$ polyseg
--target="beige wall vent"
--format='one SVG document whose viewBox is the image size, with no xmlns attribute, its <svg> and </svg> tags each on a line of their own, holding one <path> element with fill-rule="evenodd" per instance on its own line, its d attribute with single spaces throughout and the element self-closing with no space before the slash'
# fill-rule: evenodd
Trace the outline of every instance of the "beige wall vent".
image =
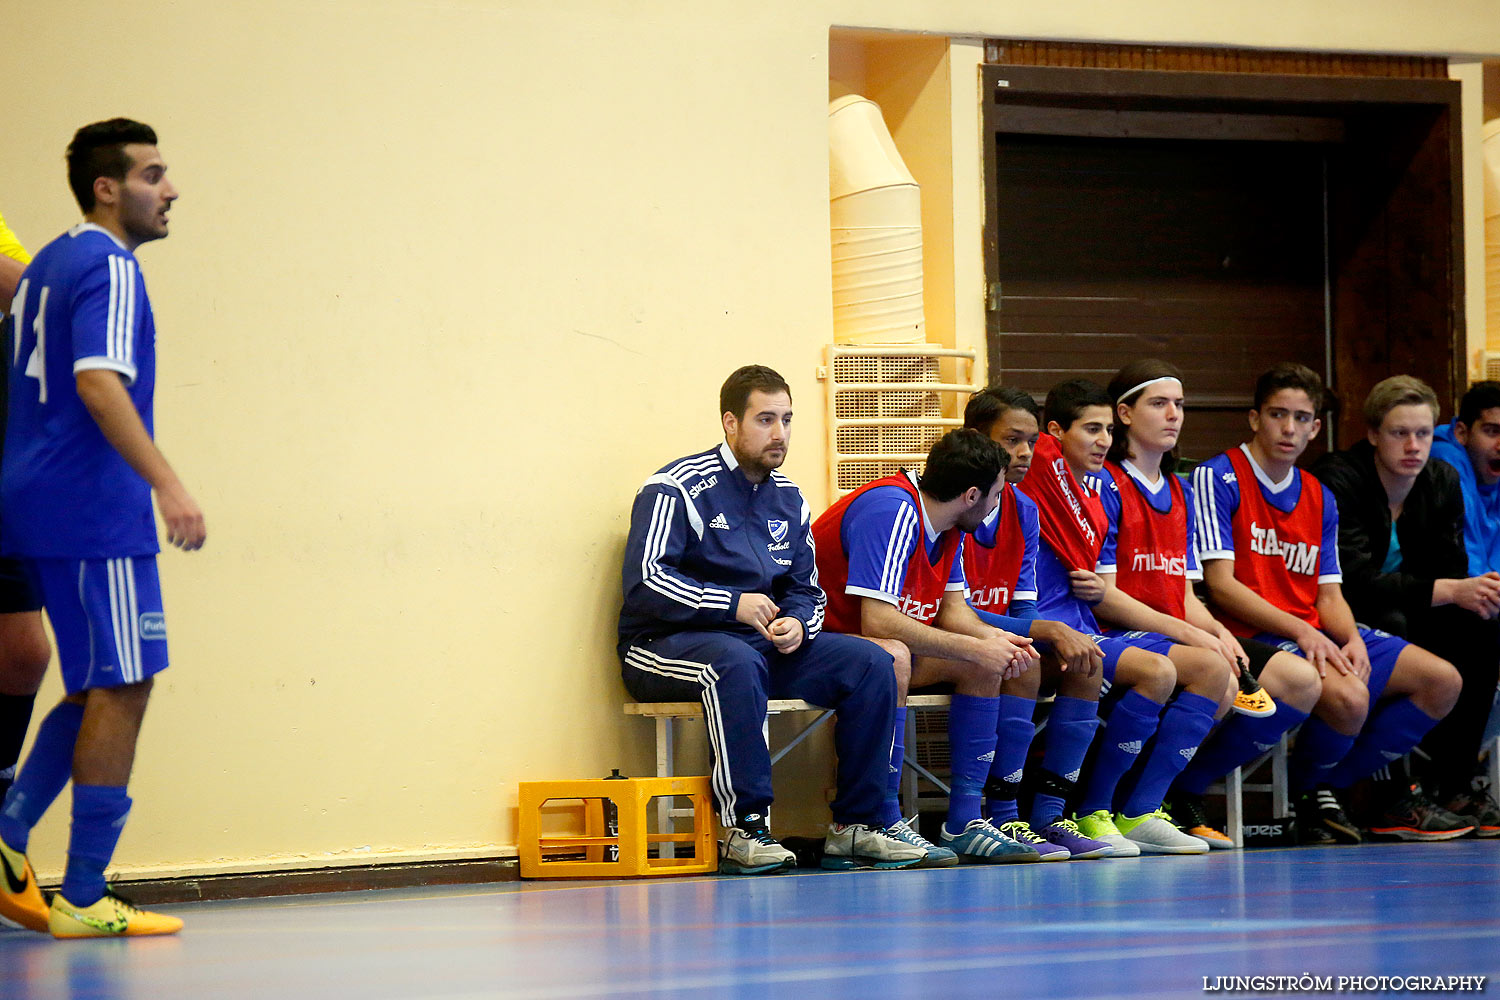
<svg viewBox="0 0 1500 1000">
<path fill-rule="evenodd" d="M 979 388 L 971 384 L 976 354 L 928 345 L 873 346 L 829 345 L 823 377 L 828 395 L 830 474 L 830 501 L 836 500 L 867 482 L 905 469 L 921 469 L 930 445 L 950 429 L 963 425 L 960 417 L 944 417 L 944 413 L 961 412 L 968 395 Z M 944 368 L 957 367 L 957 382 L 944 381 Z"/>
</svg>

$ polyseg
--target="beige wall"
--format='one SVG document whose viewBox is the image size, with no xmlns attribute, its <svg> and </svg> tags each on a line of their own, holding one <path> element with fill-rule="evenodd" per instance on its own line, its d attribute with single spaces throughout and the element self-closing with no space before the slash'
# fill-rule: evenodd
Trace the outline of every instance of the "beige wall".
<svg viewBox="0 0 1500 1000">
<path fill-rule="evenodd" d="M 1019 36 L 1497 54 L 1500 35 L 1489 1 L 1209 5 L 1177 1 L 1048 5 L 807 1 L 769 4 L 340 0 L 219 5 L 143 0 L 128 11 L 94 0 L 2 1 L 11 79 L 42 81 L 6 112 L 0 139 L 0 198 L 10 224 L 34 249 L 74 220 L 59 163 L 70 130 L 86 121 L 123 113 L 154 123 L 182 194 L 170 239 L 141 251 L 161 331 L 159 439 L 209 513 L 209 548 L 162 558 L 174 660 L 149 715 L 133 792 L 138 803 L 116 859 L 123 874 L 237 870 L 502 853 L 513 842 L 515 781 L 647 770 L 647 731 L 622 718 L 612 638 L 625 514 L 638 481 L 664 461 L 713 441 L 716 384 L 740 362 L 772 363 L 793 381 L 801 433 L 787 470 L 822 503 L 822 411 L 814 370 L 830 329 L 826 138 L 830 26 L 844 25 Z M 982 344 L 977 239 L 976 44 L 965 41 L 925 71 L 946 74 L 931 97 L 955 107 L 948 335 Z M 59 807 L 32 842 L 43 876 L 60 870 L 64 838 Z"/>
</svg>

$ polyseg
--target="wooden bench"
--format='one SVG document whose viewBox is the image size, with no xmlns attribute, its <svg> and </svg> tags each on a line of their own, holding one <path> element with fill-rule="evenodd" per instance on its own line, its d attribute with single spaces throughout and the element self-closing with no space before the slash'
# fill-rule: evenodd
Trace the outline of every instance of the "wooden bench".
<svg viewBox="0 0 1500 1000">
<path fill-rule="evenodd" d="M 1287 737 L 1283 735 L 1276 748 L 1229 774 L 1211 790 L 1224 793 L 1226 800 L 1226 834 L 1238 845 L 1243 844 L 1243 795 L 1245 791 L 1271 793 L 1274 816 L 1285 816 L 1291 811 L 1287 777 Z M 699 702 L 668 702 L 650 703 L 626 702 L 624 714 L 655 720 L 655 765 L 657 777 L 675 777 L 676 724 L 685 720 L 701 720 L 704 712 Z M 946 794 L 950 786 L 914 758 L 915 713 L 950 707 L 950 695 L 909 695 L 908 699 L 907 736 L 903 762 L 908 772 L 902 783 L 902 809 L 908 816 L 916 813 L 916 776 L 920 775 Z M 771 748 L 771 764 L 775 764 L 832 717 L 835 711 L 800 700 L 789 699 L 767 701 L 767 722 L 763 729 L 769 749 L 769 717 L 792 713 L 817 713 L 815 717 L 778 747 Z M 670 831 L 673 819 L 691 812 L 672 808 L 670 800 L 664 798 L 657 801 L 659 831 Z M 1244 780 L 1266 765 L 1270 765 L 1270 780 L 1248 783 Z M 1036 727 L 1039 733 L 1046 723 L 1044 716 Z"/>
</svg>

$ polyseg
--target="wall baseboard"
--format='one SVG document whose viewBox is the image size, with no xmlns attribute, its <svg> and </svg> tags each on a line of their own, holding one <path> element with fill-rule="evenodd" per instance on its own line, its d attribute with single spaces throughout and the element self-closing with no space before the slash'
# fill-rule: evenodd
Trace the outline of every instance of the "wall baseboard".
<svg viewBox="0 0 1500 1000">
<path fill-rule="evenodd" d="M 300 870 L 114 881 L 110 885 L 132 901 L 140 905 L 268 897 L 318 893 L 444 885 L 459 885 L 519 881 L 519 866 L 515 857 L 377 865 L 357 865 Z"/>
</svg>

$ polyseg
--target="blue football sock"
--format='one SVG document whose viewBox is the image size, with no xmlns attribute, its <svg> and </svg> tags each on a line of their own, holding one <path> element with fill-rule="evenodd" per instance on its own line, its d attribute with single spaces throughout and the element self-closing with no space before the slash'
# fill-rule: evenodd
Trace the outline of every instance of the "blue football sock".
<svg viewBox="0 0 1500 1000">
<path fill-rule="evenodd" d="M 1172 781 L 1188 763 L 1215 722 L 1213 714 L 1218 704 L 1210 699 L 1184 690 L 1171 701 L 1161 715 L 1154 746 L 1121 810 L 1126 817 L 1142 816 L 1159 808 Z"/>
<path fill-rule="evenodd" d="M 1019 819 L 1018 794 L 1025 764 L 1035 730 L 1033 722 L 1035 702 L 1031 699 L 1003 694 L 999 699 L 995 754 L 989 773 L 989 780 L 985 786 L 990 817 L 997 825 Z"/>
<path fill-rule="evenodd" d="M 1235 713 L 1207 740 L 1174 783 L 1173 788 L 1192 795 L 1203 795 L 1211 784 L 1274 747 L 1282 735 L 1306 719 L 1307 715 L 1274 698 L 1276 712 L 1268 716 L 1251 716 Z"/>
<path fill-rule="evenodd" d="M 12 849 L 24 852 L 29 844 L 29 833 L 66 785 L 71 775 L 74 750 L 83 717 L 83 705 L 64 701 L 54 707 L 39 726 L 35 742 L 0 809 L 0 836 Z"/>
<path fill-rule="evenodd" d="M 1335 789 L 1345 787 L 1385 766 L 1409 752 L 1440 720 L 1427 715 L 1408 698 L 1401 698 L 1380 706 L 1372 714 L 1350 750 L 1326 778 Z"/>
<path fill-rule="evenodd" d="M 897 706 L 893 736 L 892 752 L 889 760 L 886 794 L 881 821 L 884 826 L 889 827 L 904 818 L 900 803 L 900 786 L 904 764 L 904 740 L 906 727 L 907 711 L 906 706 Z"/>
<path fill-rule="evenodd" d="M 1068 791 L 1079 779 L 1082 765 L 1094 736 L 1098 721 L 1098 707 L 1095 701 L 1058 695 L 1053 701 L 1044 735 L 1045 745 L 1043 768 L 1059 781 L 1044 782 L 1034 797 L 1030 824 L 1035 828 L 1045 827 L 1060 817 L 1064 812 Z"/>
<path fill-rule="evenodd" d="M 947 828 L 954 833 L 960 832 L 969 821 L 979 818 L 983 786 L 991 765 L 995 748 L 1000 699 L 954 694 L 951 700 L 948 723 L 951 757 L 951 784 Z"/>
<path fill-rule="evenodd" d="M 1136 762 L 1146 742 L 1156 730 L 1163 706 L 1132 690 L 1125 693 L 1111 711 L 1101 737 L 1101 746 L 1095 758 L 1084 796 L 1079 807 L 1079 814 L 1084 815 L 1101 810 L 1112 811 L 1114 794 L 1121 778 Z"/>
<path fill-rule="evenodd" d="M 106 887 L 104 873 L 112 857 L 131 805 L 125 786 L 82 785 L 75 784 L 73 792 L 73 815 L 66 870 L 60 892 L 64 898 L 79 908 L 89 906 L 101 899 Z"/>
<path fill-rule="evenodd" d="M 1349 751 L 1355 741 L 1355 736 L 1342 734 L 1334 730 L 1319 718 L 1314 717 L 1307 720 L 1299 732 L 1289 762 L 1289 786 L 1293 794 L 1301 794 L 1328 780 L 1329 773 Z"/>
</svg>

